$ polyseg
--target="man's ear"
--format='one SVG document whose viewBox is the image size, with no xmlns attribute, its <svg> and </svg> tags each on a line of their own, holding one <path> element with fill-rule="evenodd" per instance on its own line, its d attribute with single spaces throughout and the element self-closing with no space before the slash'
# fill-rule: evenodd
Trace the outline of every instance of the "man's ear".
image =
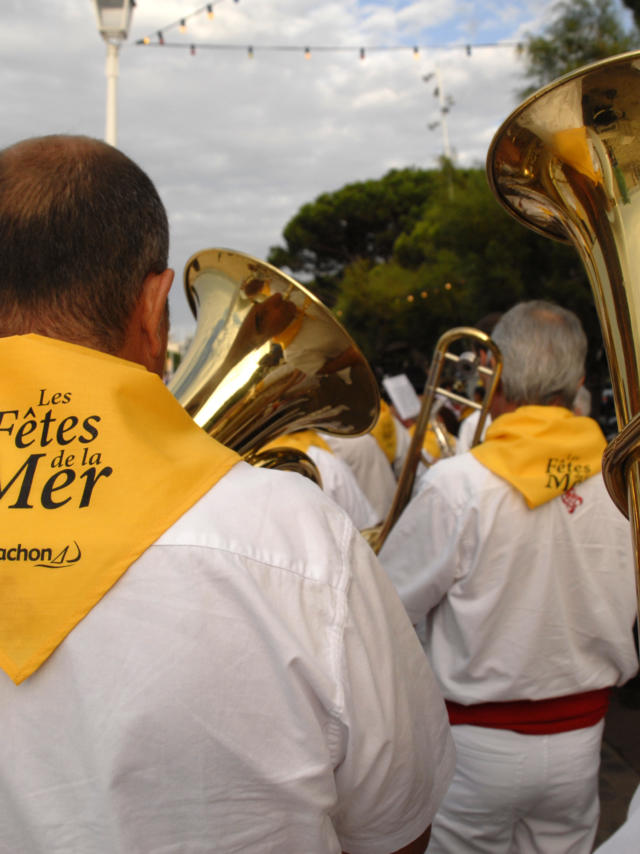
<svg viewBox="0 0 640 854">
<path fill-rule="evenodd" d="M 166 311 L 168 295 L 174 278 L 174 273 L 173 269 L 168 269 L 159 274 L 149 274 L 144 281 L 141 294 L 141 312 L 140 316 L 141 330 L 146 340 L 146 345 L 149 354 L 152 359 L 164 358 L 166 349 L 168 332 Z"/>
<path fill-rule="evenodd" d="M 149 370 L 162 376 L 168 335 L 168 328 L 166 308 L 168 295 L 174 276 L 174 270 L 168 269 L 159 274 L 148 274 L 143 283 L 141 292 L 129 322 L 124 344 L 117 356 L 143 365 Z"/>
</svg>

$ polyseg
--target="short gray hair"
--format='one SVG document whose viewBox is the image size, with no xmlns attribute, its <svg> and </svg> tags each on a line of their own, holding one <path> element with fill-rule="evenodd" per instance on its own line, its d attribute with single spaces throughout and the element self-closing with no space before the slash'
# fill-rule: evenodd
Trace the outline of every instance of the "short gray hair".
<svg viewBox="0 0 640 854">
<path fill-rule="evenodd" d="M 505 313 L 495 326 L 492 337 L 503 354 L 502 388 L 507 401 L 519 405 L 547 405 L 560 398 L 561 404 L 570 409 L 584 374 L 587 348 L 587 339 L 579 319 L 574 313 L 549 302 L 538 300 L 518 304 Z"/>
</svg>

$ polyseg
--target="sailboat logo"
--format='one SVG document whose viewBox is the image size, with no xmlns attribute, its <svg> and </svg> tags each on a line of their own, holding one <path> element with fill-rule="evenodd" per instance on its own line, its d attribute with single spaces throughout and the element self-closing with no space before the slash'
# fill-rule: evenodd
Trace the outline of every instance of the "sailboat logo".
<svg viewBox="0 0 640 854">
<path fill-rule="evenodd" d="M 36 566 L 48 568 L 58 569 L 70 566 L 78 562 L 82 556 L 81 550 L 76 540 L 71 544 L 64 546 L 57 554 L 53 555 L 51 549 L 45 550 L 48 554 L 49 562 L 35 563 Z"/>
</svg>

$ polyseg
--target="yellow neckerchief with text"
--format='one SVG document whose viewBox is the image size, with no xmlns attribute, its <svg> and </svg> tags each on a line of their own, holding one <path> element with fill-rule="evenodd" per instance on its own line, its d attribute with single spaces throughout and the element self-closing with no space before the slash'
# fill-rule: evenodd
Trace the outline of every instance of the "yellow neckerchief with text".
<svg viewBox="0 0 640 854">
<path fill-rule="evenodd" d="M 327 442 L 314 430 L 309 429 L 286 434 L 276 438 L 260 448 L 260 452 L 280 447 L 291 448 L 306 453 L 311 446 L 318 447 L 330 453 L 333 453 Z"/>
<path fill-rule="evenodd" d="M 598 424 L 591 418 L 575 415 L 566 408 L 554 406 L 522 406 L 513 412 L 504 414 L 495 419 L 489 427 L 484 442 L 470 450 L 476 459 L 495 474 L 506 480 L 522 494 L 530 509 L 539 506 L 561 494 L 600 471 L 602 454 L 607 443 Z"/>
<path fill-rule="evenodd" d="M 4 368 L 0 382 L 0 587 L 2 591 L 0 629 L 0 666 L 17 684 L 32 674 L 117 581 L 132 563 L 240 459 L 237 455 L 205 434 L 190 418 L 158 377 L 139 365 L 86 348 L 35 335 L 0 338 L 0 361 Z"/>
</svg>

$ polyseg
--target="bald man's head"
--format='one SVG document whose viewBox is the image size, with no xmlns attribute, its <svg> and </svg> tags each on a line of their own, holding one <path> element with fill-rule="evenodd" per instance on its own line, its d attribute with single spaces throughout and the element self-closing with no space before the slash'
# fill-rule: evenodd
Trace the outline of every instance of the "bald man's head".
<svg viewBox="0 0 640 854">
<path fill-rule="evenodd" d="M 144 172 L 120 151 L 95 139 L 71 136 L 49 136 L 24 141 L 0 152 L 0 336 L 36 332 L 115 353 L 122 348 L 129 318 L 147 275 L 167 269 L 168 229 L 166 213 L 153 184 Z"/>
</svg>

